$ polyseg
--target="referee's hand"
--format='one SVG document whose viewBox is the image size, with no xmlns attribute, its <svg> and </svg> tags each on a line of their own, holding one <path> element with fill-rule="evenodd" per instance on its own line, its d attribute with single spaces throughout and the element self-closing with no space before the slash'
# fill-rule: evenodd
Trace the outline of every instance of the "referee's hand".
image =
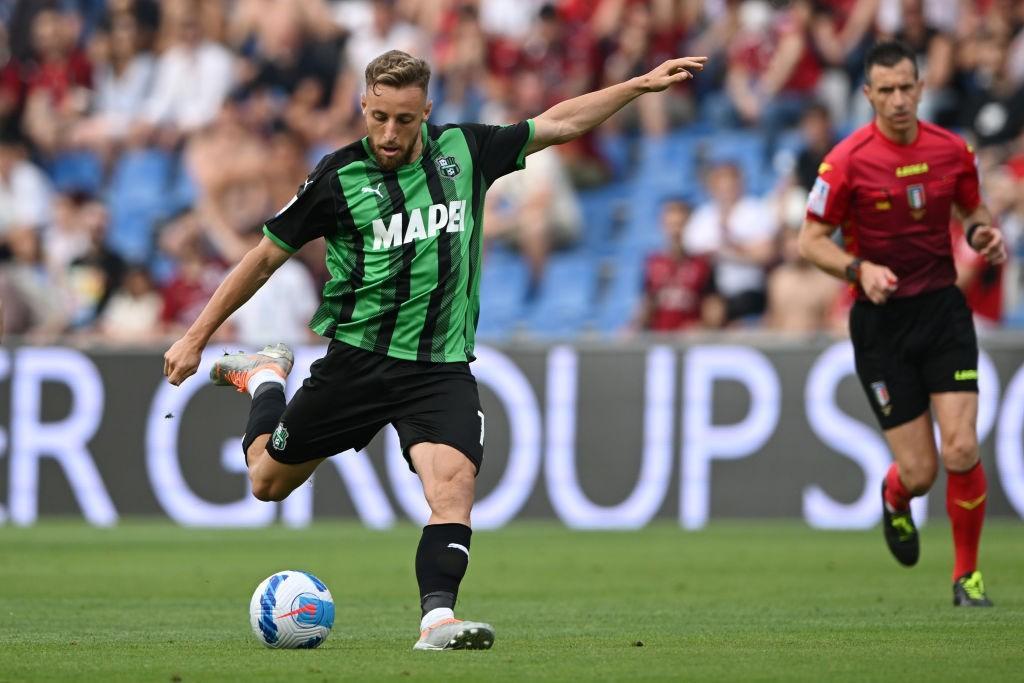
<svg viewBox="0 0 1024 683">
<path fill-rule="evenodd" d="M 865 261 L 861 264 L 860 273 L 860 285 L 869 300 L 878 305 L 884 304 L 887 300 L 897 289 L 898 280 L 894 273 L 887 267 Z"/>
<path fill-rule="evenodd" d="M 1005 244 L 1000 231 L 992 226 L 982 226 L 977 228 L 972 236 L 972 242 L 971 247 L 984 256 L 989 264 L 996 265 L 1000 264 L 1006 261 L 1007 255 Z"/>
</svg>

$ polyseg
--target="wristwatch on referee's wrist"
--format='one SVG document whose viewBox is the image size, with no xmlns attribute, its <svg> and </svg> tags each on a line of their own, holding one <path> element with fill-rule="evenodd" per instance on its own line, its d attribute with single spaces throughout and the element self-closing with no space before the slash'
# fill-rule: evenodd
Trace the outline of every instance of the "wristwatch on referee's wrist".
<svg viewBox="0 0 1024 683">
<path fill-rule="evenodd" d="M 848 282 L 856 284 L 859 283 L 861 268 L 863 261 L 861 258 L 855 258 L 845 267 L 845 278 Z"/>
</svg>

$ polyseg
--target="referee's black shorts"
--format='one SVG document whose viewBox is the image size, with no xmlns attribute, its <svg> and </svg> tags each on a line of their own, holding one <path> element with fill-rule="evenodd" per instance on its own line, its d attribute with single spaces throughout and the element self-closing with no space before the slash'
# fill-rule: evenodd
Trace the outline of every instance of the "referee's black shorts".
<svg viewBox="0 0 1024 683">
<path fill-rule="evenodd" d="M 867 301 L 857 301 L 850 312 L 850 333 L 853 344 L 857 373 L 872 408 L 883 430 L 890 429 L 915 419 L 929 408 L 930 394 L 944 392 L 977 392 L 977 371 L 978 349 L 972 314 L 961 291 L 955 285 L 915 296 L 891 299 L 881 306 Z"/>
<path fill-rule="evenodd" d="M 285 464 L 296 464 L 337 454 L 349 449 L 362 449 L 386 424 L 393 424 L 398 433 L 403 454 L 412 469 L 409 450 L 415 444 L 425 442 L 445 444 L 454 447 L 471 460 L 478 471 L 483 457 L 484 420 L 476 382 L 466 362 L 437 363 L 397 359 L 332 340 L 325 356 L 312 364 L 311 373 L 286 407 L 278 429 L 268 442 L 267 449 L 272 458 Z"/>
</svg>

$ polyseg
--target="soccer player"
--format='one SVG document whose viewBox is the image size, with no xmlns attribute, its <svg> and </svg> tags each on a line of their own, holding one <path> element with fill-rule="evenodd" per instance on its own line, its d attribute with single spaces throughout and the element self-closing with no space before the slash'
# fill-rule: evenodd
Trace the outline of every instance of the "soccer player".
<svg viewBox="0 0 1024 683">
<path fill-rule="evenodd" d="M 421 600 L 421 635 L 415 650 L 490 649 L 495 635 L 490 624 L 456 620 L 453 612 L 460 583 L 468 566 L 475 478 L 482 461 L 485 429 L 476 382 L 469 369 L 478 314 L 481 259 L 481 216 L 485 191 L 495 179 L 524 167 L 526 155 L 580 137 L 641 94 L 661 91 L 693 77 L 707 59 L 702 57 L 671 59 L 643 76 L 557 104 L 535 118 L 504 127 L 469 124 L 436 126 L 426 123 L 432 109 L 427 93 L 430 71 L 425 61 L 391 50 L 372 61 L 365 69 L 366 90 L 360 101 L 369 135 L 324 157 L 295 196 L 264 228 L 265 236 L 225 279 L 187 333 L 165 353 L 164 373 L 175 386 L 197 371 L 203 349 L 216 329 L 304 243 L 322 236 L 328 241 L 327 266 L 333 278 L 324 287 L 322 304 L 310 327 L 331 340 L 325 356 L 312 364 L 311 375 L 286 406 L 284 386 L 294 358 L 286 345 L 272 345 L 255 354 L 224 355 L 209 373 L 216 384 L 231 385 L 253 397 L 243 445 L 254 497 L 278 502 L 306 480 L 324 459 L 348 449 L 362 449 L 385 424 L 395 425 L 408 466 L 420 477 L 431 514 L 416 551 L 415 566 Z"/>
<path fill-rule="evenodd" d="M 953 604 L 959 606 L 990 606 L 976 561 L 985 508 L 986 478 L 979 459 L 977 439 L 977 343 L 971 313 L 955 283 L 950 231 L 951 214 L 955 212 L 966 227 L 968 243 L 992 264 L 1006 260 L 1004 243 L 980 197 L 974 150 L 956 135 L 916 118 L 922 87 L 912 50 L 900 42 L 881 42 L 866 54 L 864 92 L 874 110 L 874 121 L 852 133 L 826 156 L 809 196 L 807 215 L 800 236 L 801 254 L 827 272 L 850 281 L 857 289 L 857 300 L 850 313 L 850 330 L 858 375 L 895 459 L 882 483 L 883 529 L 890 552 L 904 565 L 913 566 L 919 558 L 919 537 L 909 509 L 910 498 L 926 494 L 936 480 L 938 454 L 947 473 L 946 508 L 951 520 L 954 546 Z M 841 226 L 846 249 L 840 248 L 830 237 L 836 225 Z M 932 425 L 936 418 L 941 436 L 941 453 L 937 454 Z"/>
</svg>

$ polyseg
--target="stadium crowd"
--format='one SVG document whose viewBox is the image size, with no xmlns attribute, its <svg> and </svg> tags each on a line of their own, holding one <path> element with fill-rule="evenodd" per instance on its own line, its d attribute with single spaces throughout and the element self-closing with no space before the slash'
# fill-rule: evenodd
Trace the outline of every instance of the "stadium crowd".
<svg viewBox="0 0 1024 683">
<path fill-rule="evenodd" d="M 921 116 L 964 134 L 978 149 L 984 192 L 1010 244 L 1011 263 L 991 269 L 966 246 L 959 226 L 953 226 L 959 277 L 978 319 L 990 327 L 1024 326 L 1024 3 L 1008 0 L 446 0 L 0 0 L 0 300 L 5 334 L 36 342 L 73 339 L 83 343 L 154 344 L 176 336 L 192 321 L 231 265 L 260 238 L 261 223 L 287 202 L 321 155 L 364 135 L 358 101 L 366 62 L 391 48 L 426 57 L 433 67 L 431 122 L 477 121 L 503 124 L 534 115 L 558 101 L 644 72 L 670 56 L 705 54 L 713 58 L 700 78 L 672 92 L 641 98 L 588 138 L 532 156 L 525 171 L 499 180 L 487 195 L 481 336 L 492 338 L 762 328 L 802 334 L 843 333 L 850 291 L 801 260 L 794 247 L 808 189 L 828 148 L 872 115 L 860 93 L 863 50 L 879 37 L 897 36 L 917 50 L 926 87 Z M 256 345 L 272 341 L 302 342 L 326 275 L 322 241 L 308 245 L 235 315 L 221 340 Z"/>
</svg>

